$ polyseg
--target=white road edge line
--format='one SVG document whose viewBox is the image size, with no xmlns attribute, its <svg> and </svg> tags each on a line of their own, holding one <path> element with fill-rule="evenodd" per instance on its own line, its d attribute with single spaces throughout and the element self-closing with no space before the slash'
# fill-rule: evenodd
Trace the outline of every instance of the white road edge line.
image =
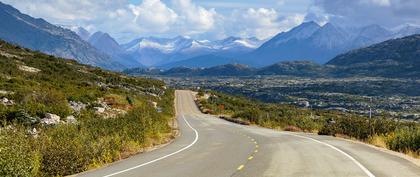
<svg viewBox="0 0 420 177">
<path fill-rule="evenodd" d="M 169 154 L 153 160 L 136 166 L 130 168 L 117 172 L 114 173 L 109 175 L 103 176 L 105 177 L 109 177 L 117 175 L 123 173 L 139 168 L 150 164 L 158 161 L 169 157 L 179 153 L 189 148 L 195 144 L 198 140 L 198 134 L 197 130 L 193 128 L 187 120 L 186 120 L 184 115 L 182 115 L 183 119 L 187 125 L 189 127 L 193 130 L 195 134 L 195 138 L 193 142 L 187 146 L 179 150 Z"/>
<path fill-rule="evenodd" d="M 347 157 L 355 163 L 367 176 L 371 177 L 375 177 L 375 175 L 370 172 L 370 171 L 354 158 L 345 152 L 334 146 L 324 142 L 308 137 L 294 134 L 288 133 L 286 133 L 282 132 L 285 134 L 298 137 L 303 138 L 314 141 L 315 142 L 322 144 L 331 148 L 339 152 Z"/>
</svg>

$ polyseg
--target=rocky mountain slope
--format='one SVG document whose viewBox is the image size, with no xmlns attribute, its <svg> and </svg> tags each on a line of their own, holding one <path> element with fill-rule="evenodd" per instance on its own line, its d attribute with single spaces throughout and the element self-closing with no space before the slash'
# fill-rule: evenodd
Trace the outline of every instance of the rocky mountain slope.
<svg viewBox="0 0 420 177">
<path fill-rule="evenodd" d="M 364 48 L 354 50 L 344 54 L 339 55 L 327 63 L 327 65 L 331 65 L 340 68 L 333 74 L 343 76 L 356 76 L 360 75 L 369 76 L 398 77 L 420 77 L 420 35 L 413 35 L 402 38 L 390 40 Z"/>
<path fill-rule="evenodd" d="M 123 66 L 109 56 L 99 51 L 70 30 L 53 25 L 42 19 L 37 19 L 21 13 L 16 9 L 11 6 L 4 4 L 0 2 L 0 39 L 26 47 L 34 50 L 38 50 L 46 53 L 65 58 L 74 59 L 82 63 L 101 67 L 114 70 L 123 68 Z"/>
<path fill-rule="evenodd" d="M 304 60 L 309 60 L 321 64 L 325 63 L 334 57 L 342 53 L 355 49 L 368 46 L 382 41 L 408 35 L 415 34 L 420 32 L 420 28 L 412 26 L 408 26 L 398 31 L 394 32 L 386 29 L 378 25 L 371 25 L 359 28 L 351 29 L 345 29 L 330 23 L 321 26 L 314 22 L 305 22 L 289 31 L 280 33 L 254 51 L 242 57 L 240 62 L 242 63 L 257 67 L 264 66 L 283 61 Z"/>
<path fill-rule="evenodd" d="M 90 36 L 88 40 L 89 43 L 97 49 L 102 52 L 105 53 L 110 56 L 115 60 L 122 64 L 125 68 L 144 67 L 141 63 L 136 60 L 123 49 L 118 42 L 107 33 L 102 32 L 98 31 Z"/>
</svg>

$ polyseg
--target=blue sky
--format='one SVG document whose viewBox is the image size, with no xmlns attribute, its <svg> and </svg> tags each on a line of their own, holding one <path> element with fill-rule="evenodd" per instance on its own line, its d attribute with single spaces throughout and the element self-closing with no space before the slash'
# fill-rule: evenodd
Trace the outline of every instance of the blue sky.
<svg viewBox="0 0 420 177">
<path fill-rule="evenodd" d="M 420 24 L 420 11 L 418 7 L 420 0 L 2 0 L 21 11 L 35 17 L 43 18 L 52 23 L 57 24 L 75 26 L 82 26 L 91 32 L 100 31 L 108 32 L 120 42 L 123 43 L 135 38 L 147 36 L 172 37 L 179 35 L 188 36 L 199 39 L 221 39 L 229 36 L 269 38 L 283 31 L 287 31 L 305 21 L 316 21 L 322 25 L 329 22 L 342 26 L 361 26 L 373 24 L 378 24 L 388 28 L 393 28 L 406 24 Z"/>
</svg>

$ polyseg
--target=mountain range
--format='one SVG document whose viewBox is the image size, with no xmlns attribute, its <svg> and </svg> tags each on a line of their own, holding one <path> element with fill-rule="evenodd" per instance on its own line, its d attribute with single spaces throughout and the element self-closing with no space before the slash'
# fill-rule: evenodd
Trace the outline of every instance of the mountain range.
<svg viewBox="0 0 420 177">
<path fill-rule="evenodd" d="M 346 52 L 388 40 L 420 33 L 420 28 L 412 25 L 406 25 L 394 30 L 389 30 L 377 25 L 371 25 L 358 28 L 343 28 L 330 22 L 322 26 L 314 22 L 305 22 L 286 32 L 282 32 L 268 40 L 262 40 L 255 38 L 228 37 L 221 40 L 198 40 L 183 36 L 179 36 L 171 38 L 145 37 L 138 38 L 124 44 L 119 44 L 112 36 L 105 32 L 97 32 L 92 34 L 84 28 L 75 26 L 67 26 L 61 27 L 53 25 L 42 19 L 37 19 L 21 13 L 11 6 L 0 3 L 0 38 L 6 41 L 20 45 L 24 47 L 65 58 L 74 59 L 82 63 L 101 67 L 113 70 L 120 70 L 139 67 L 153 67 L 167 69 L 177 67 L 211 67 L 228 64 L 242 64 L 260 68 L 284 61 L 309 61 L 319 64 L 325 64 L 331 59 Z M 284 66 L 287 62 L 280 65 Z"/>
<path fill-rule="evenodd" d="M 4 4 L 0 2 L 0 38 L 4 40 L 24 47 L 65 58 L 74 59 L 82 63 L 101 67 L 113 70 L 123 68 L 123 66 L 109 56 L 89 44 L 76 34 L 70 30 L 53 25 L 42 19 L 37 19 L 21 13 L 16 9 L 9 5 Z"/>
<path fill-rule="evenodd" d="M 283 61 L 306 60 L 312 61 L 321 64 L 328 62 L 329 60 L 342 53 L 355 49 L 364 47 L 387 40 L 409 35 L 420 33 L 420 28 L 412 26 L 407 26 L 397 31 L 390 31 L 378 25 L 371 25 L 360 28 L 352 29 L 344 29 L 336 25 L 329 23 L 321 26 L 314 22 L 305 22 L 287 32 L 283 32 L 277 35 L 265 43 L 259 48 L 243 57 L 242 63 L 257 67 L 264 66 Z"/>
<path fill-rule="evenodd" d="M 255 67 L 262 67 L 284 61 L 293 61 L 306 60 L 321 64 L 327 63 L 331 59 L 338 55 L 349 51 L 355 49 L 364 47 L 387 40 L 420 33 L 420 28 L 410 25 L 406 25 L 396 30 L 389 30 L 377 25 L 370 25 L 358 28 L 345 28 L 329 23 L 322 26 L 312 21 L 303 23 L 289 31 L 280 33 L 268 41 L 260 40 L 256 38 L 247 38 L 229 37 L 225 39 L 213 41 L 203 40 L 195 40 L 188 37 L 180 36 L 173 38 L 165 38 L 149 37 L 136 39 L 121 46 L 125 52 L 126 56 L 131 56 L 131 60 L 134 60 L 148 67 L 156 67 L 166 69 L 177 67 L 209 67 L 227 64 L 243 64 Z"/>
<path fill-rule="evenodd" d="M 259 47 L 264 42 L 255 38 L 247 38 L 229 37 L 225 39 L 213 41 L 205 40 L 195 40 L 188 37 L 180 36 L 173 38 L 163 38 L 149 37 L 136 39 L 122 46 L 131 56 L 141 63 L 147 66 L 168 66 L 172 67 L 176 66 L 179 61 L 192 59 L 201 56 L 200 58 L 207 56 L 226 58 L 236 57 L 251 51 Z M 216 65 L 221 63 L 215 62 Z M 209 62 L 213 60 L 210 58 Z"/>
<path fill-rule="evenodd" d="M 337 56 L 328 62 L 327 65 L 336 67 L 340 69 L 334 70 L 333 74 L 340 77 L 357 76 L 371 76 L 392 77 L 415 78 L 420 78 L 420 34 L 400 38 L 391 40 L 390 40 L 367 47 L 351 51 Z"/>
<path fill-rule="evenodd" d="M 198 68 L 178 67 L 166 70 L 152 69 L 131 69 L 123 71 L 127 74 L 134 75 L 153 75 L 176 76 L 245 76 L 268 75 L 282 75 L 304 77 L 353 77 L 357 76 L 376 77 L 401 78 L 420 78 L 420 34 L 389 40 L 363 48 L 353 50 L 335 57 L 330 61 L 323 65 L 310 61 L 285 61 L 273 64 L 265 67 L 259 68 L 250 67 L 246 65 L 236 64 L 229 64 L 204 68 Z"/>
<path fill-rule="evenodd" d="M 220 40 L 211 41 L 207 40 L 196 40 L 183 36 L 179 36 L 171 38 L 144 37 L 136 39 L 124 44 L 118 44 L 118 42 L 107 33 L 98 31 L 91 35 L 83 27 L 67 26 L 68 29 L 72 30 L 77 34 L 99 50 L 111 56 L 125 66 L 131 68 L 148 66 L 146 67 L 156 67 L 167 68 L 183 66 L 198 67 L 206 67 L 235 62 L 235 58 L 252 51 L 260 46 L 265 41 L 255 38 L 248 38 L 230 37 Z M 205 60 L 205 62 L 200 62 Z"/>
</svg>

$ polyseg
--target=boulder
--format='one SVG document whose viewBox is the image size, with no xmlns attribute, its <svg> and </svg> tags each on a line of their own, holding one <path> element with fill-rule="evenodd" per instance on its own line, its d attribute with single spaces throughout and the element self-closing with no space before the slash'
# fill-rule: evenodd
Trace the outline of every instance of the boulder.
<svg viewBox="0 0 420 177">
<path fill-rule="evenodd" d="M 96 113 L 104 113 L 105 112 L 105 108 L 101 107 L 94 107 Z"/>
<path fill-rule="evenodd" d="M 2 98 L 2 100 L 1 100 L 3 104 L 9 102 L 8 98 Z"/>
<path fill-rule="evenodd" d="M 4 90 L 0 90 L 0 94 L 4 95 L 13 94 L 15 93 L 13 92 Z"/>
<path fill-rule="evenodd" d="M 0 100 L 1 104 L 5 105 L 6 106 L 10 106 L 14 105 L 14 101 L 12 100 L 8 100 L 10 99 L 3 97 L 5 98 L 3 98 Z"/>
<path fill-rule="evenodd" d="M 156 110 L 158 103 L 157 102 L 151 101 L 149 102 L 151 106 L 153 106 Z"/>
<path fill-rule="evenodd" d="M 31 129 L 29 129 L 28 132 L 28 134 L 34 137 L 35 138 L 37 138 L 39 133 L 41 133 L 35 128 Z"/>
<path fill-rule="evenodd" d="M 71 124 L 76 124 L 77 122 L 77 121 L 73 115 L 69 116 L 67 116 L 66 119 L 66 123 Z"/>
<path fill-rule="evenodd" d="M 56 125 L 60 123 L 60 116 L 54 114 L 48 113 L 46 113 L 45 116 L 45 118 L 41 119 L 41 123 L 47 125 Z"/>
<path fill-rule="evenodd" d="M 79 102 L 71 101 L 70 100 L 69 105 L 74 112 L 78 113 L 83 110 L 86 109 L 87 105 L 83 103 Z"/>
</svg>

